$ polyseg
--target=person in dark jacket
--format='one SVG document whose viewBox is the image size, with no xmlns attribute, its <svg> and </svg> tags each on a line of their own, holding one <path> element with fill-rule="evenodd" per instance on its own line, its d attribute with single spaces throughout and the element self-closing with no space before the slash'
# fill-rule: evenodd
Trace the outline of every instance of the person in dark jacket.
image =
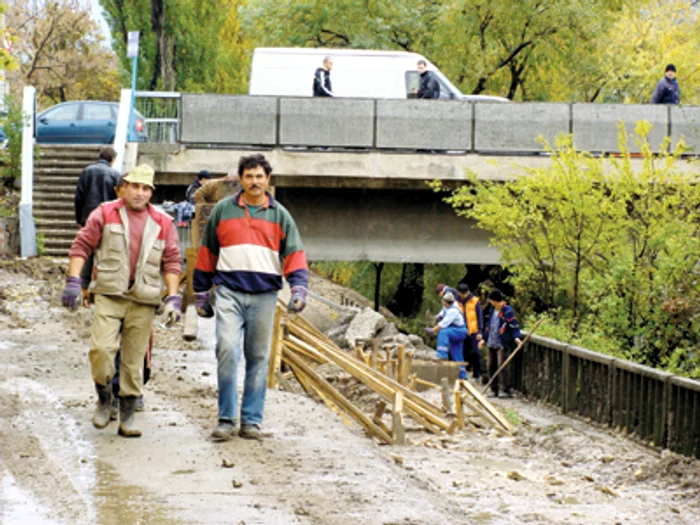
<svg viewBox="0 0 700 525">
<path fill-rule="evenodd" d="M 484 339 L 478 343 L 480 347 L 487 345 L 489 352 L 488 364 L 489 368 L 489 376 L 493 377 L 502 364 L 507 360 L 511 352 L 521 341 L 521 331 L 513 310 L 505 301 L 501 291 L 494 288 L 489 294 L 488 298 L 490 305 L 486 312 L 484 326 Z M 499 381 L 506 397 L 511 397 L 511 388 L 508 368 L 506 367 L 491 385 L 492 392 L 488 397 L 499 397 Z"/>
<path fill-rule="evenodd" d="M 117 198 L 115 189 L 119 182 L 120 174 L 113 166 L 117 156 L 116 150 L 108 146 L 100 150 L 98 162 L 84 169 L 80 176 L 75 196 L 75 211 L 76 223 L 84 227 L 91 212 L 104 202 L 113 200 Z"/>
<path fill-rule="evenodd" d="M 676 68 L 674 64 L 668 64 L 666 67 L 664 77 L 657 83 L 651 99 L 651 104 L 680 104 L 680 89 L 676 77 Z"/>
<path fill-rule="evenodd" d="M 440 99 L 440 85 L 433 72 L 427 70 L 427 64 L 423 59 L 417 62 L 417 68 L 420 75 L 420 79 L 419 88 L 414 91 L 419 99 Z"/>
<path fill-rule="evenodd" d="M 330 77 L 330 72 L 333 66 L 333 61 L 331 57 L 328 56 L 323 59 L 323 66 L 319 68 L 315 71 L 313 85 L 313 97 L 333 97 L 335 96 L 333 92 Z"/>
<path fill-rule="evenodd" d="M 206 181 L 211 179 L 211 174 L 209 170 L 203 169 L 205 170 L 200 170 L 197 176 L 197 179 L 190 184 L 186 192 L 186 200 L 192 204 L 195 203 L 194 199 L 194 195 L 198 189 L 202 187 L 205 182 Z"/>
</svg>

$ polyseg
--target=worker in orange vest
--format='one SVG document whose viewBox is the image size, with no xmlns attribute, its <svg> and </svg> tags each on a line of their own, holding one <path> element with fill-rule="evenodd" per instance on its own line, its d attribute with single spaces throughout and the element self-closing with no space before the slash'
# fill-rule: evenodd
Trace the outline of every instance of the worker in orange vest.
<svg viewBox="0 0 700 525">
<path fill-rule="evenodd" d="M 456 300 L 465 319 L 468 331 L 468 337 L 464 340 L 463 347 L 463 352 L 464 358 L 471 366 L 474 379 L 478 380 L 481 376 L 481 356 L 479 347 L 479 343 L 483 338 L 483 315 L 481 306 L 478 297 L 471 293 L 467 283 L 460 283 L 457 287 L 457 295 Z"/>
</svg>

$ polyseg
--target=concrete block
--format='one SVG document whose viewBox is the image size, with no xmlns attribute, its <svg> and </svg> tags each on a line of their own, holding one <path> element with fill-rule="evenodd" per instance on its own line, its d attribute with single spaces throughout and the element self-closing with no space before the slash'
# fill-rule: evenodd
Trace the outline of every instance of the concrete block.
<svg viewBox="0 0 700 525">
<path fill-rule="evenodd" d="M 349 147 L 368 148 L 373 147 L 374 101 L 366 99 L 314 98 L 282 98 L 280 106 L 280 145 Z"/>
<path fill-rule="evenodd" d="M 395 149 L 460 150 L 471 150 L 471 125 L 473 104 L 465 101 L 433 100 L 377 100 L 377 147 Z"/>
<path fill-rule="evenodd" d="M 618 141 L 619 125 L 622 121 L 629 136 L 628 143 L 629 152 L 638 153 L 640 149 L 635 142 L 635 137 L 634 133 L 637 122 L 644 120 L 649 121 L 653 126 L 648 139 L 654 151 L 658 151 L 660 145 L 667 133 L 668 127 L 668 108 L 664 105 L 598 104 L 573 104 L 573 127 L 574 143 L 577 149 L 584 151 L 597 152 L 619 152 Z"/>
<path fill-rule="evenodd" d="M 477 103 L 475 107 L 475 150 L 479 152 L 542 152 L 543 146 L 537 139 L 541 136 L 552 145 L 559 134 L 568 134 L 569 130 L 570 110 L 569 104 L 557 103 L 530 103 L 526 104 L 514 103 L 507 104 L 501 103 Z"/>
<path fill-rule="evenodd" d="M 214 144 L 239 144 L 255 146 L 272 146 L 276 144 L 277 132 L 277 99 L 272 97 L 182 94 L 182 118 L 181 143 Z"/>
<path fill-rule="evenodd" d="M 680 106 L 671 106 L 671 126 L 672 148 L 676 146 L 682 136 L 686 145 L 691 148 L 692 153 L 696 155 L 700 154 L 700 107 Z"/>
</svg>

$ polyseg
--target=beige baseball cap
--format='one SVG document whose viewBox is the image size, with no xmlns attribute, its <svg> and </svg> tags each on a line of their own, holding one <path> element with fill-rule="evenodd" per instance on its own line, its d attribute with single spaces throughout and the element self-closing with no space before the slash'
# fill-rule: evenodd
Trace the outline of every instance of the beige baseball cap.
<svg viewBox="0 0 700 525">
<path fill-rule="evenodd" d="M 138 183 L 147 185 L 154 189 L 155 189 L 154 180 L 155 173 L 152 167 L 146 164 L 141 164 L 131 170 L 128 174 L 123 177 L 123 180 L 132 183 Z"/>
</svg>

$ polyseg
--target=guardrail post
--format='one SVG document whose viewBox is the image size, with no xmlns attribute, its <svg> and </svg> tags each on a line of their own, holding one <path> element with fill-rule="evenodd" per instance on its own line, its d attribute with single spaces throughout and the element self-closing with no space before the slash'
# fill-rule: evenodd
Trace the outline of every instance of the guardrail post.
<svg viewBox="0 0 700 525">
<path fill-rule="evenodd" d="M 656 418 L 654 430 L 654 440 L 656 445 L 668 448 L 668 434 L 667 430 L 669 425 L 669 420 L 672 408 L 670 403 L 671 393 L 671 379 L 676 376 L 671 375 L 664 380 L 661 397 L 661 409 L 660 411 L 661 417 Z"/>
</svg>

